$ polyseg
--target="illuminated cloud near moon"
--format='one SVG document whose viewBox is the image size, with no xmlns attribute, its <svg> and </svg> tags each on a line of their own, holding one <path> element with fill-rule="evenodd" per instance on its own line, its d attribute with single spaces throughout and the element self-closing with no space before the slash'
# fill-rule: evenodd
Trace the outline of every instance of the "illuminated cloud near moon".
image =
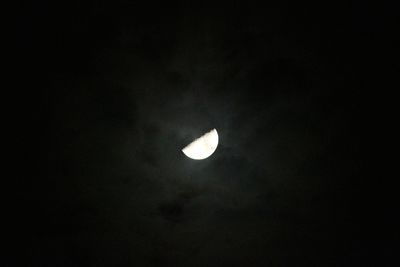
<svg viewBox="0 0 400 267">
<path fill-rule="evenodd" d="M 215 128 L 209 132 L 203 135 L 199 138 L 192 142 L 181 150 L 188 157 L 195 160 L 201 160 L 207 158 L 212 155 L 215 151 L 218 145 L 218 134 Z"/>
</svg>

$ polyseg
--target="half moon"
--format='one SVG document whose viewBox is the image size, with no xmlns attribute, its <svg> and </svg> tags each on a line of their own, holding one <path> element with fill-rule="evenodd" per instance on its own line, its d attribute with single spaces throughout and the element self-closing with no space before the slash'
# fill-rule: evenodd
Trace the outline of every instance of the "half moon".
<svg viewBox="0 0 400 267">
<path fill-rule="evenodd" d="M 218 135 L 216 129 L 213 129 L 192 142 L 181 150 L 188 157 L 195 160 L 201 160 L 207 158 L 212 155 L 215 151 L 218 145 L 219 140 Z"/>
</svg>

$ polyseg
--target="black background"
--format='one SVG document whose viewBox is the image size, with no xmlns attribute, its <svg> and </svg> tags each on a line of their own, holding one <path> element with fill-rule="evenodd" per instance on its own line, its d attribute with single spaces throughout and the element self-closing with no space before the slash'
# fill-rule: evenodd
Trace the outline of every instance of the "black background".
<svg viewBox="0 0 400 267">
<path fill-rule="evenodd" d="M 10 266 L 396 266 L 395 191 L 389 184 L 393 176 L 375 168 L 379 163 L 376 143 L 385 144 L 386 97 L 382 89 L 392 87 L 387 77 L 395 73 L 394 49 L 396 8 L 385 3 L 373 4 L 360 2 L 314 4 L 273 2 L 260 6 L 233 1 L 223 6 L 188 3 L 161 6 L 157 3 L 140 4 L 134 1 L 87 2 L 75 1 L 39 1 L 21 5 L 15 20 L 17 80 L 15 113 L 19 115 L 15 124 L 21 136 L 16 147 L 18 185 L 9 204 L 13 213 L 12 249 Z M 207 160 L 194 161 L 185 157 L 179 150 L 192 140 L 212 128 L 219 130 L 220 142 L 217 151 Z M 375 159 L 371 165 L 365 158 Z"/>
</svg>

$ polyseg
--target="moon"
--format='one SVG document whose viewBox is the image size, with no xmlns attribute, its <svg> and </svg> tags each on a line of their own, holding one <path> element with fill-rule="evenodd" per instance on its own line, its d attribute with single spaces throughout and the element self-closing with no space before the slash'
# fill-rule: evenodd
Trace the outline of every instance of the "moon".
<svg viewBox="0 0 400 267">
<path fill-rule="evenodd" d="M 196 139 L 188 145 L 183 148 L 182 151 L 186 156 L 192 159 L 197 160 L 201 160 L 207 158 L 212 155 L 215 151 L 218 145 L 219 139 L 216 129 L 214 129 L 206 133 L 199 138 Z"/>
</svg>

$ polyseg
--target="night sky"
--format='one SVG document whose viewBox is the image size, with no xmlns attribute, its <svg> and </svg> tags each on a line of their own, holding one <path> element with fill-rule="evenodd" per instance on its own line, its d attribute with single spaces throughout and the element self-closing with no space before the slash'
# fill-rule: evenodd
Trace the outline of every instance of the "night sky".
<svg viewBox="0 0 400 267">
<path fill-rule="evenodd" d="M 26 162 L 18 165 L 19 180 L 23 185 L 12 193 L 21 205 L 15 204 L 16 231 L 13 239 L 16 249 L 9 266 L 86 266 L 221 266 L 395 266 L 398 251 L 393 244 L 398 239 L 395 222 L 391 218 L 397 210 L 382 171 L 371 179 L 372 169 L 365 159 L 375 148 L 370 139 L 381 129 L 379 93 L 384 84 L 380 77 L 391 71 L 387 62 L 393 36 L 384 34 L 394 22 L 396 14 L 394 7 L 369 5 L 361 1 L 350 3 L 311 4 L 276 1 L 260 6 L 232 1 L 224 6 L 188 3 L 160 6 L 155 3 L 139 4 L 134 1 L 37 1 L 22 5 L 15 21 L 19 71 L 24 74 L 16 80 L 20 87 L 16 110 L 24 119 L 17 122 L 25 141 L 16 156 Z M 195 161 L 186 157 L 180 150 L 195 138 L 215 127 L 221 140 L 216 152 L 205 160 Z"/>
</svg>

